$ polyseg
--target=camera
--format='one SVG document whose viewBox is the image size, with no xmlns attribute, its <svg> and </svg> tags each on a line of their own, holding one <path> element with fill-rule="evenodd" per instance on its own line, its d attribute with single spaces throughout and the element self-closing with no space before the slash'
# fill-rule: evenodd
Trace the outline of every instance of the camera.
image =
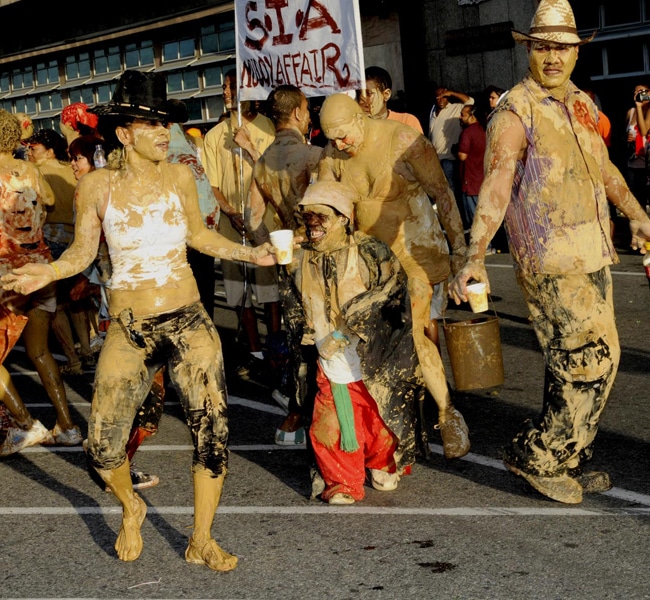
<svg viewBox="0 0 650 600">
<path fill-rule="evenodd" d="M 642 102 L 649 101 L 650 99 L 650 91 L 645 90 L 647 91 L 642 91 L 637 93 L 635 96 L 635 102 Z"/>
</svg>

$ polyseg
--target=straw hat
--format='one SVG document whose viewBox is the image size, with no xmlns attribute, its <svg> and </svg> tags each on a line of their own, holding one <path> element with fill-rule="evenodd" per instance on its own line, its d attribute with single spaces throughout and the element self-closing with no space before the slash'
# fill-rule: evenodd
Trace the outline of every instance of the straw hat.
<svg viewBox="0 0 650 600">
<path fill-rule="evenodd" d="M 335 209 L 350 220 L 352 219 L 354 203 L 358 198 L 356 192 L 346 185 L 336 181 L 329 181 L 325 180 L 316 182 L 308 186 L 303 198 L 299 204 L 302 207 L 313 205 L 325 205 Z"/>
<path fill-rule="evenodd" d="M 513 30 L 512 35 L 516 43 L 534 42 L 538 41 L 572 45 L 579 45 L 584 44 L 592 40 L 597 32 L 592 33 L 587 39 L 581 39 L 578 35 L 574 14 L 568 0 L 541 0 L 536 12 L 532 20 L 529 33 L 527 34 Z"/>
</svg>

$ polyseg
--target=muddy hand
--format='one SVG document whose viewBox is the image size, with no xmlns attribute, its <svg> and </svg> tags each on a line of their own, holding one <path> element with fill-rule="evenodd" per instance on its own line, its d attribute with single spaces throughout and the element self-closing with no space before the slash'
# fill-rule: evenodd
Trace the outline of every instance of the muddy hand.
<svg viewBox="0 0 650 600">
<path fill-rule="evenodd" d="M 650 241 L 650 221 L 645 221 L 631 220 L 629 224 L 631 232 L 631 248 L 635 250 L 640 250 L 641 254 L 645 254 L 644 242 Z"/>
<path fill-rule="evenodd" d="M 490 293 L 490 287 L 489 282 L 483 261 L 470 261 L 462 268 L 452 281 L 449 287 L 449 295 L 457 305 L 463 302 L 467 302 L 467 283 L 472 280 L 478 282 L 485 282 L 487 285 L 487 292 Z"/>
<path fill-rule="evenodd" d="M 267 242 L 253 249 L 253 263 L 260 266 L 272 266 L 278 263 L 275 255 L 276 249 L 269 243 Z"/>
<path fill-rule="evenodd" d="M 14 291 L 20 294 L 27 295 L 45 287 L 55 279 L 55 273 L 53 268 L 49 264 L 33 263 L 16 269 L 0 278 L 3 290 Z"/>
</svg>

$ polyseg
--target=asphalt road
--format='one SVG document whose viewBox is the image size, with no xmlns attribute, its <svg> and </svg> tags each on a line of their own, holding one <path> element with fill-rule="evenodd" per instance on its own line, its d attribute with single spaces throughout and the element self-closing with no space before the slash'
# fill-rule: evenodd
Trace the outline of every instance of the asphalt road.
<svg viewBox="0 0 650 600">
<path fill-rule="evenodd" d="M 238 569 L 224 575 L 185 562 L 183 556 L 192 521 L 191 452 L 189 435 L 173 398 L 166 406 L 159 433 L 146 441 L 136 457 L 139 468 L 160 475 L 161 484 L 141 493 L 149 507 L 143 529 L 144 549 L 138 561 L 123 564 L 112 550 L 120 520 L 117 502 L 90 479 L 81 448 L 34 448 L 0 461 L 0 598 L 208 598 L 238 600 L 377 599 L 650 599 L 650 489 L 648 373 L 650 366 L 648 323 L 650 292 L 638 255 L 622 254 L 622 264 L 613 268 L 617 315 L 623 353 L 618 378 L 601 422 L 593 467 L 609 471 L 616 487 L 603 495 L 586 496 L 581 506 L 567 506 L 545 499 L 502 468 L 499 455 L 524 418 L 535 416 L 541 407 L 543 372 L 541 356 L 506 253 L 487 258 L 492 288 L 492 309 L 499 317 L 506 383 L 497 390 L 459 394 L 456 401 L 471 429 L 472 453 L 463 459 L 449 462 L 442 457 L 438 432 L 431 429 L 432 459 L 419 462 L 394 492 L 382 493 L 369 488 L 364 501 L 349 507 L 331 507 L 310 497 L 305 449 L 276 446 L 272 437 L 284 414 L 265 386 L 230 378 L 231 464 L 213 531 L 222 546 L 240 557 Z M 51 428 L 54 416 L 38 380 L 19 348 L 6 361 L 31 412 Z M 85 432 L 93 373 L 66 380 L 72 411 Z M 228 368 L 232 368 L 238 352 L 233 339 L 233 318 L 219 296 L 215 316 L 221 331 Z M 449 318 L 470 318 L 467 310 L 451 310 Z"/>
</svg>

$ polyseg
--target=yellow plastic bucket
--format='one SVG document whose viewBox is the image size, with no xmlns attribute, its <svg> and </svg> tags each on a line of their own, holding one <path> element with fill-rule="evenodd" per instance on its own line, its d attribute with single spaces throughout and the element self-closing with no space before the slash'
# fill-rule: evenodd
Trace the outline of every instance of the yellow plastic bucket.
<svg viewBox="0 0 650 600">
<path fill-rule="evenodd" d="M 443 327 L 446 344 L 456 389 L 462 391 L 491 388 L 502 385 L 504 381 L 504 374 L 498 317 L 489 315 L 483 315 L 466 321 L 455 321 L 443 320 Z"/>
</svg>

